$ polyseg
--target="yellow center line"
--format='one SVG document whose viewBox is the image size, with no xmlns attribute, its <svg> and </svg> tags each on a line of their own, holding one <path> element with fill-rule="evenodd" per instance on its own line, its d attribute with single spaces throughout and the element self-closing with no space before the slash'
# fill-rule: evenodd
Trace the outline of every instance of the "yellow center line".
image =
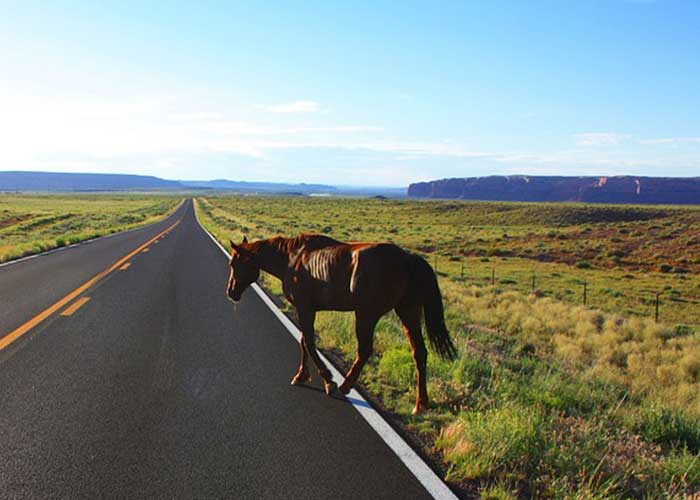
<svg viewBox="0 0 700 500">
<path fill-rule="evenodd" d="M 180 219 L 162 232 L 117 261 L 109 267 L 91 278 L 73 291 L 11 332 L 0 337 L 0 352 L 16 340 L 63 307 L 86 290 L 108 275 L 116 269 L 120 267 L 145 248 L 153 241 L 159 237 L 167 233 L 176 227 L 182 219 Z"/>
<path fill-rule="evenodd" d="M 87 296 L 83 296 L 59 314 L 62 316 L 70 316 L 74 313 L 83 305 L 91 299 Z"/>
<path fill-rule="evenodd" d="M 130 267 L 131 265 L 131 263 L 129 262 L 127 262 L 119 268 L 119 270 L 124 271 Z"/>
</svg>

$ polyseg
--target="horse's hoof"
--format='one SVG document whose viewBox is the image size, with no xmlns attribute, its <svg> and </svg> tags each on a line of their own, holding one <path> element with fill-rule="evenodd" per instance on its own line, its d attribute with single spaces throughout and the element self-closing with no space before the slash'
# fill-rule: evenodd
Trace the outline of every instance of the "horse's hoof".
<svg viewBox="0 0 700 500">
<path fill-rule="evenodd" d="M 417 403 L 412 412 L 413 415 L 419 415 L 423 413 L 428 410 L 428 406 L 426 403 L 420 402 L 418 403 Z"/>
<path fill-rule="evenodd" d="M 339 387 L 339 390 L 342 394 L 347 395 L 350 391 L 352 388 L 350 385 L 345 382 Z"/>
<path fill-rule="evenodd" d="M 298 373 L 291 381 L 291 385 L 302 385 L 306 383 L 310 383 L 311 381 L 311 376 L 307 374 L 302 374 Z"/>
<path fill-rule="evenodd" d="M 333 396 L 333 393 L 337 391 L 338 387 L 336 383 L 332 381 L 328 382 L 324 382 L 325 390 L 327 396 Z"/>
</svg>

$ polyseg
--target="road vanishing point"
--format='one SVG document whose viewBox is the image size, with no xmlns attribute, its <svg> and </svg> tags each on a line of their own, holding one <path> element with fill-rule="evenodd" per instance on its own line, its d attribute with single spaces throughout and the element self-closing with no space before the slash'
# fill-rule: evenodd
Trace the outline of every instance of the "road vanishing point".
<svg viewBox="0 0 700 500">
<path fill-rule="evenodd" d="M 0 266 L 0 499 L 204 499 L 284 499 L 288 498 L 361 499 L 395 498 L 417 499 L 441 496 L 439 488 L 428 492 L 426 480 L 368 422 L 352 401 L 326 397 L 317 381 L 310 387 L 294 387 L 289 383 L 298 366 L 299 346 L 279 317 L 260 295 L 249 290 L 236 308 L 224 295 L 229 267 L 223 252 L 196 220 L 192 200 L 187 200 L 168 218 L 148 226 Z M 443 499 L 451 495 L 442 482 Z"/>
</svg>

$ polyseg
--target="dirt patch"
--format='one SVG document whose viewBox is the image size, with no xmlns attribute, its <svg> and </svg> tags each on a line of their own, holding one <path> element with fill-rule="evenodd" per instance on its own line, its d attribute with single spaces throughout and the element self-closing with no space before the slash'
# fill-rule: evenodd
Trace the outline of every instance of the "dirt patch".
<svg viewBox="0 0 700 500">
<path fill-rule="evenodd" d="M 23 216 L 16 216 L 8 218 L 9 219 L 0 220 L 0 230 L 23 222 L 32 218 L 32 215 L 25 215 Z"/>
</svg>

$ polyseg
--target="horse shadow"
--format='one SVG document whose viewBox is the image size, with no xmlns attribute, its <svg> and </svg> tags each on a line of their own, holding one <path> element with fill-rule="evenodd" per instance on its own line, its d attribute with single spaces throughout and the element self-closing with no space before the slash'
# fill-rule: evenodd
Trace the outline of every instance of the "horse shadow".
<svg viewBox="0 0 700 500">
<path fill-rule="evenodd" d="M 329 398 L 357 407 L 372 408 L 372 406 L 367 402 L 358 398 L 353 397 L 344 395 L 338 392 L 334 392 Z M 300 384 L 293 387 L 306 389 L 314 391 L 321 393 L 325 396 L 325 391 L 318 387 L 310 385 L 304 384 Z"/>
</svg>

